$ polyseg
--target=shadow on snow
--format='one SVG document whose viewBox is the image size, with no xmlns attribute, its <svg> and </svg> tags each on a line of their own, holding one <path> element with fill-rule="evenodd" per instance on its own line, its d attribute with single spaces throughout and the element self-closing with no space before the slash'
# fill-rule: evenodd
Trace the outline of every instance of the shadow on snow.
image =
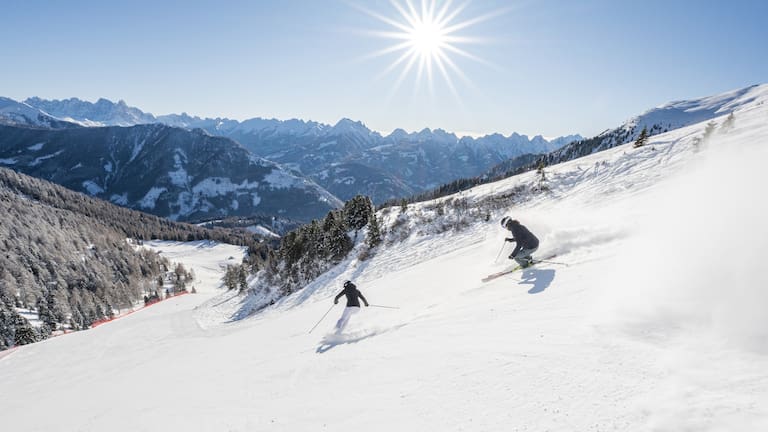
<svg viewBox="0 0 768 432">
<path fill-rule="evenodd" d="M 555 270 L 551 269 L 546 269 L 528 268 L 523 271 L 522 277 L 519 283 L 520 285 L 531 284 L 532 286 L 527 293 L 531 294 L 536 294 L 542 292 L 550 286 L 555 277 Z"/>
<path fill-rule="evenodd" d="M 354 332 L 338 334 L 332 333 L 325 336 L 320 342 L 316 350 L 316 353 L 322 354 L 337 346 L 347 344 L 353 344 L 366 339 L 391 331 L 396 330 L 406 325 L 407 324 L 401 324 L 390 328 L 362 330 Z"/>
</svg>

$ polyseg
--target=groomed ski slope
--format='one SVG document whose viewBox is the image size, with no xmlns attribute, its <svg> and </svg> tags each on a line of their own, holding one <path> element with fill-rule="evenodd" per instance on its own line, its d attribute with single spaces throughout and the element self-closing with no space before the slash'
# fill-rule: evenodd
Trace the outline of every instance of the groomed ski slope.
<svg viewBox="0 0 768 432">
<path fill-rule="evenodd" d="M 497 224 L 502 212 L 459 233 L 418 236 L 381 250 L 369 261 L 348 260 L 297 293 L 247 319 L 232 321 L 247 299 L 230 293 L 209 294 L 213 282 L 197 283 L 201 294 L 178 297 L 98 328 L 22 347 L 0 360 L 2 430 L 23 431 L 315 431 L 465 430 L 470 431 L 759 431 L 768 430 L 768 279 L 763 265 L 768 247 L 765 164 L 768 160 L 768 87 L 759 86 L 743 97 L 752 98 L 735 113 L 735 126 L 724 132 L 724 116 L 717 119 L 718 129 L 695 153 L 693 142 L 704 134 L 705 123 L 653 137 L 645 148 L 633 149 L 631 144 L 547 169 L 551 191 L 507 210 L 542 239 L 539 255 L 558 254 L 553 260 L 567 265 L 545 264 L 482 284 L 480 278 L 509 266 L 503 259 L 493 262 L 505 234 Z M 311 335 L 307 333 L 332 305 L 332 298 L 346 278 L 354 279 L 371 303 L 401 309 L 367 308 L 354 317 L 342 338 L 329 335 L 343 308 L 336 305 Z M 200 259 L 195 246 L 176 245 L 176 258 L 215 270 L 235 253 L 224 245 L 221 254 Z M 535 180 L 534 172 L 471 190 L 464 197 L 486 197 Z M 167 245 L 153 245 L 171 254 Z"/>
</svg>

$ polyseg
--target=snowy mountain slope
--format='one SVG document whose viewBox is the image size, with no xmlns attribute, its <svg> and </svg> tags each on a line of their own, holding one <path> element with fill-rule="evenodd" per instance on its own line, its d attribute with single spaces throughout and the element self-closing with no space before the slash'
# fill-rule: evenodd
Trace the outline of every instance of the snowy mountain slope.
<svg viewBox="0 0 768 432">
<path fill-rule="evenodd" d="M 304 220 L 321 217 L 342 204 L 337 198 L 313 182 L 274 163 L 257 157 L 228 138 L 213 137 L 200 130 L 189 131 L 157 124 L 128 127 L 78 128 L 53 130 L 0 126 L 0 164 L 32 176 L 39 177 L 117 204 L 177 220 L 195 220 L 261 213 Z"/>
<path fill-rule="evenodd" d="M 384 246 L 369 261 L 358 262 L 354 256 L 302 290 L 246 320 L 229 321 L 253 299 L 226 293 L 210 298 L 202 295 L 177 298 L 92 331 L 20 348 L 0 360 L 0 405 L 15 415 L 3 422 L 11 430 L 263 430 L 481 430 L 762 431 L 768 427 L 768 322 L 765 315 L 767 274 L 761 270 L 768 238 L 764 223 L 768 213 L 763 197 L 768 156 L 768 95 L 755 93 L 755 100 L 737 109 L 732 127 L 720 115 L 715 132 L 703 140 L 707 124 L 700 123 L 653 137 L 645 147 L 622 146 L 546 169 L 548 193 L 533 172 L 482 186 L 441 201 L 466 199 L 470 207 L 446 207 L 440 217 L 433 202 L 409 206 L 405 216 L 383 214 L 393 236 L 409 226 L 413 234 Z M 510 264 L 494 261 L 505 234 L 497 224 L 502 213 L 517 217 L 543 240 L 538 256 L 558 253 L 554 261 L 483 284 L 479 279 Z M 368 307 L 355 317 L 342 337 L 329 335 L 342 307 L 332 305 L 332 297 L 346 278 L 354 279 L 372 305 L 394 306 L 400 309 Z M 55 376 L 40 365 L 54 356 L 67 373 Z M 461 231 L 440 231 L 443 224 L 465 220 Z M 486 208 L 493 214 L 487 222 L 473 208 Z M 30 423 L 29 417 L 40 409 L 49 414 Z M 307 332 L 331 309 L 312 334 Z"/>
<path fill-rule="evenodd" d="M 626 121 L 619 127 L 607 130 L 595 137 L 575 140 L 545 155 L 526 154 L 509 159 L 494 166 L 477 179 L 462 179 L 458 181 L 477 184 L 481 181 L 488 182 L 537 169 L 542 165 L 546 166 L 558 164 L 579 158 L 636 140 L 644 129 L 652 136 L 699 122 L 710 120 L 719 116 L 729 114 L 755 101 L 758 96 L 766 92 L 767 84 L 752 86 L 707 97 L 668 103 L 647 111 Z"/>
<path fill-rule="evenodd" d="M 654 135 L 712 119 L 719 116 L 725 115 L 751 105 L 762 95 L 768 91 L 768 84 L 761 84 L 723 93 L 718 95 L 668 103 L 652 109 L 630 119 L 620 126 L 606 131 L 595 137 L 588 139 L 576 141 L 546 155 L 546 163 L 552 165 L 600 151 L 635 140 L 645 127 L 650 135 Z"/>
<path fill-rule="evenodd" d="M 40 110 L 25 103 L 21 103 L 5 97 L 0 97 L 0 124 L 42 127 L 49 128 L 63 128 L 76 126 L 76 125 L 54 117 L 45 112 Z"/>
</svg>

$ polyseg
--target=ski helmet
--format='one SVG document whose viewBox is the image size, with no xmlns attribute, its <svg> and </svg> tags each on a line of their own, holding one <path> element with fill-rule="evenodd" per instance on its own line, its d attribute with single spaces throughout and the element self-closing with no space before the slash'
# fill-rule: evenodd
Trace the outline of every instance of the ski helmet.
<svg viewBox="0 0 768 432">
<path fill-rule="evenodd" d="M 505 228 L 506 228 L 507 224 L 511 221 L 511 218 L 508 216 L 504 216 L 501 220 L 501 226 Z"/>
<path fill-rule="evenodd" d="M 348 280 L 344 282 L 343 287 L 346 288 L 350 288 L 348 287 L 353 286 L 353 284 L 350 280 Z"/>
</svg>

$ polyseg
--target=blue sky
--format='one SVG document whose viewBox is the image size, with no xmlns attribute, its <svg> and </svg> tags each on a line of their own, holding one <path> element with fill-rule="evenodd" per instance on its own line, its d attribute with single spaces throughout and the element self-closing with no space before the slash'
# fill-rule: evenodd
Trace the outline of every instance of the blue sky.
<svg viewBox="0 0 768 432">
<path fill-rule="evenodd" d="M 472 134 L 514 132 L 552 136 L 575 133 L 591 136 L 649 108 L 671 100 L 707 95 L 768 81 L 767 27 L 768 1 L 632 1 L 602 0 L 568 1 L 471 1 L 452 23 L 501 12 L 490 18 L 457 31 L 453 35 L 476 38 L 482 41 L 457 45 L 483 62 L 446 52 L 466 77 L 466 81 L 451 73 L 455 95 L 438 73 L 431 86 L 412 71 L 396 86 L 401 67 L 381 75 L 399 56 L 394 53 L 371 58 L 366 56 L 398 42 L 369 33 L 397 29 L 361 9 L 404 22 L 389 0 L 353 1 L 323 0 L 238 1 L 16 1 L 0 0 L 0 95 L 20 100 L 29 97 L 125 100 L 129 104 L 158 115 L 176 112 L 243 119 L 254 117 L 299 118 L 333 123 L 346 116 L 387 134 L 397 126 L 412 131 L 427 127 Z M 451 9 L 463 4 L 464 0 L 453 0 Z"/>
</svg>

